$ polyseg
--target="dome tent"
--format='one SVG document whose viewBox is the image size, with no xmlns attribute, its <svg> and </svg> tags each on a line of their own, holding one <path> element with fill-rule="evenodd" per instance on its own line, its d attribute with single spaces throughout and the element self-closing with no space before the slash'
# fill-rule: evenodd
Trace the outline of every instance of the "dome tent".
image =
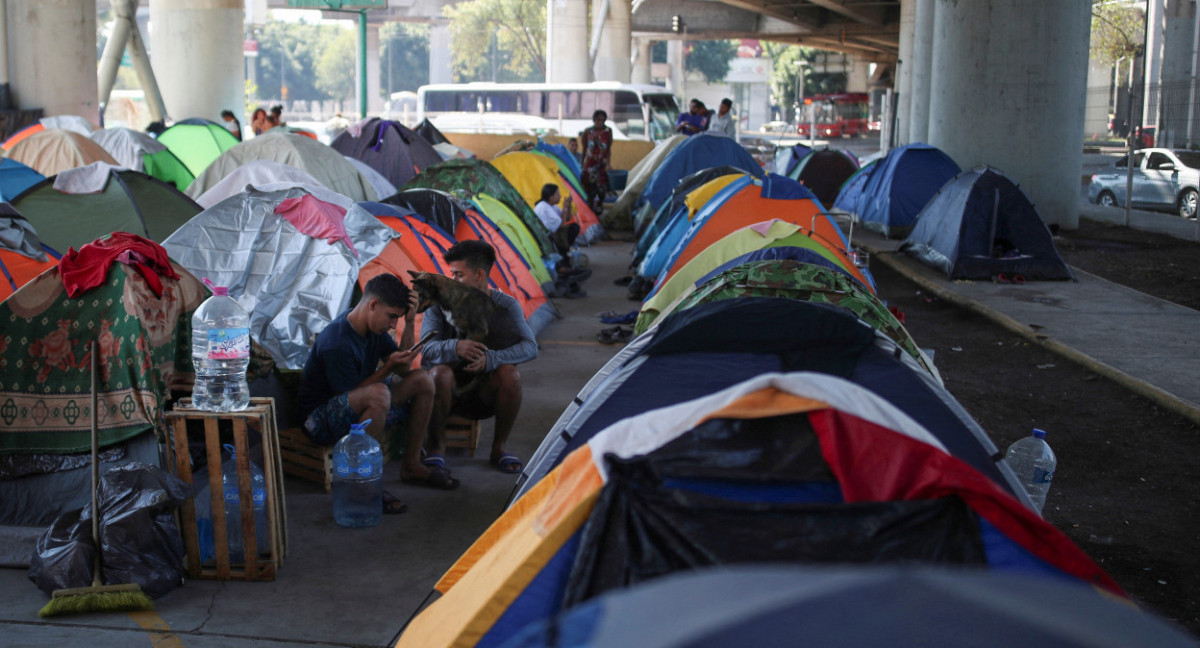
<svg viewBox="0 0 1200 648">
<path fill-rule="evenodd" d="M 398 122 L 373 117 L 356 124 L 334 138 L 330 145 L 335 151 L 363 162 L 380 173 L 396 188 L 403 186 L 422 171 L 443 160 L 431 144 L 419 135 Z"/>
</svg>

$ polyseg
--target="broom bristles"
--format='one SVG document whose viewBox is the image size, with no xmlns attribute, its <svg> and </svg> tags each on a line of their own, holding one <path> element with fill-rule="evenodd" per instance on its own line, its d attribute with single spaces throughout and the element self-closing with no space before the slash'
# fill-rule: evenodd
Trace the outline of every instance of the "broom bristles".
<svg viewBox="0 0 1200 648">
<path fill-rule="evenodd" d="M 55 590 L 50 601 L 39 612 L 39 617 L 44 617 L 99 612 L 143 611 L 153 609 L 153 605 L 149 597 L 135 584 L 112 585 Z"/>
</svg>

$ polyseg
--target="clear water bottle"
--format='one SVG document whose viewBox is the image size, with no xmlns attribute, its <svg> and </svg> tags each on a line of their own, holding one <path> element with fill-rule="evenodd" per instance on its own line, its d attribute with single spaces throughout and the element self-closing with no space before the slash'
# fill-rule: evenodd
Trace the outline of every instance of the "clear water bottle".
<svg viewBox="0 0 1200 648">
<path fill-rule="evenodd" d="M 226 525 L 230 559 L 231 563 L 245 563 L 245 550 L 243 542 L 241 512 L 242 504 L 239 490 L 236 463 L 236 451 L 234 446 L 227 444 L 223 447 L 231 454 L 230 458 L 222 464 L 222 478 Z M 266 485 L 264 473 L 253 461 L 249 461 L 251 477 L 251 491 L 255 525 L 257 552 L 261 554 L 269 551 L 268 524 L 266 512 Z"/>
<path fill-rule="evenodd" d="M 380 445 L 374 438 L 364 432 L 371 420 L 352 425 L 349 433 L 335 444 L 333 452 L 332 496 L 334 520 L 340 526 L 353 528 L 374 526 L 380 523 L 382 516 L 382 485 L 383 457 Z"/>
<path fill-rule="evenodd" d="M 213 285 L 205 279 L 214 294 L 197 308 L 192 319 L 192 357 L 196 375 L 192 398 L 193 407 L 201 410 L 223 412 L 244 410 L 248 405 L 250 396 L 246 375 L 250 352 L 249 315 L 228 293 L 227 287 Z"/>
<path fill-rule="evenodd" d="M 1039 429 L 1033 429 L 1031 436 L 1018 440 L 1008 448 L 1005 460 L 1021 482 L 1038 512 L 1042 511 L 1053 478 L 1057 463 L 1055 455 L 1045 440 L 1046 433 Z"/>
</svg>

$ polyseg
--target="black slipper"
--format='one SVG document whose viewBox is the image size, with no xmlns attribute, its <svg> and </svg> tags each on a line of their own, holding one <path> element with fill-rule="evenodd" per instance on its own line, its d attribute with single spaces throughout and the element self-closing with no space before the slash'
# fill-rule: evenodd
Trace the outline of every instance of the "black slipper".
<svg viewBox="0 0 1200 648">
<path fill-rule="evenodd" d="M 443 468 L 429 467 L 429 472 L 428 476 L 424 478 L 408 477 L 401 476 L 401 482 L 407 484 L 420 485 L 440 490 L 454 490 L 460 485 L 460 481 L 450 475 L 449 471 Z"/>
<path fill-rule="evenodd" d="M 618 286 L 627 286 L 634 278 L 630 275 L 626 275 L 614 280 L 614 284 Z"/>
<path fill-rule="evenodd" d="M 385 514 L 400 514 L 406 512 L 409 506 L 387 491 L 382 491 L 382 512 Z"/>
</svg>

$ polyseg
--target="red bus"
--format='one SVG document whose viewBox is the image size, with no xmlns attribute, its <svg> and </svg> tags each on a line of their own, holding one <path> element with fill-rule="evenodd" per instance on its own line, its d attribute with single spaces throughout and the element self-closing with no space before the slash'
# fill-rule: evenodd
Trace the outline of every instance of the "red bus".
<svg viewBox="0 0 1200 648">
<path fill-rule="evenodd" d="M 867 93 L 835 93 L 813 96 L 805 99 L 806 105 L 811 105 L 816 111 L 816 136 L 821 137 L 845 137 L 867 135 L 870 99 Z M 797 126 L 798 135 L 808 137 L 812 119 L 806 114 Z"/>
</svg>

